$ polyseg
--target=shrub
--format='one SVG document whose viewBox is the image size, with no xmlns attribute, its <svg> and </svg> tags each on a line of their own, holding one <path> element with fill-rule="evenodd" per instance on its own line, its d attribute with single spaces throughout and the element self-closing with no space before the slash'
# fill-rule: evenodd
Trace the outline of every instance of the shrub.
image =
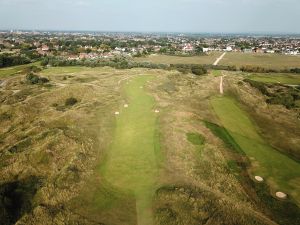
<svg viewBox="0 0 300 225">
<path fill-rule="evenodd" d="M 76 98 L 72 97 L 71 97 L 67 99 L 66 98 L 65 105 L 66 106 L 71 106 L 75 105 L 78 101 Z"/>
<path fill-rule="evenodd" d="M 4 53 L 6 54 L 0 54 L 0 68 L 5 67 L 13 66 L 18 65 L 26 64 L 30 63 L 30 59 L 26 57 L 19 55 L 10 54 Z"/>
<path fill-rule="evenodd" d="M 202 75 L 207 74 L 207 70 L 206 69 L 202 67 L 203 68 L 192 68 L 192 73 L 196 75 Z"/>
<path fill-rule="evenodd" d="M 294 68 L 290 70 L 292 73 L 300 73 L 300 68 Z"/>
<path fill-rule="evenodd" d="M 287 94 L 280 94 L 278 95 L 274 95 L 276 96 L 272 97 L 266 101 L 269 104 L 283 105 L 284 106 L 288 109 L 290 109 L 296 106 L 295 105 L 294 99 L 291 95 Z"/>
<path fill-rule="evenodd" d="M 0 115 L 0 122 L 3 121 L 10 120 L 12 116 L 10 116 L 12 115 L 6 112 L 5 112 L 1 114 Z"/>
<path fill-rule="evenodd" d="M 39 77 L 39 76 L 32 73 L 30 73 L 26 75 L 26 79 L 28 83 L 29 82 L 31 84 L 41 84 L 48 83 L 49 81 L 48 79 L 43 77 Z"/>
<path fill-rule="evenodd" d="M 262 94 L 269 96 L 270 94 L 267 89 L 265 84 L 261 82 L 256 81 L 248 79 L 244 79 L 244 81 L 248 83 L 253 87 L 254 87 L 259 90 Z"/>
</svg>

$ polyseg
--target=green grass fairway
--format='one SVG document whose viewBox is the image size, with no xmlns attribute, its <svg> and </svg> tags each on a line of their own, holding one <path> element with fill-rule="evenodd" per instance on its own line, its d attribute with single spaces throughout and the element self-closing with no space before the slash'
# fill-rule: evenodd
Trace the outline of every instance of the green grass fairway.
<svg viewBox="0 0 300 225">
<path fill-rule="evenodd" d="M 268 83 L 279 83 L 293 85 L 300 85 L 300 75 L 285 74 L 269 73 L 267 74 L 251 74 L 248 78 L 252 80 Z"/>
<path fill-rule="evenodd" d="M 247 65 L 258 66 L 267 68 L 280 69 L 289 68 L 300 67 L 300 57 L 298 56 L 291 56 L 279 54 L 270 54 L 248 53 L 227 53 L 224 57 L 220 62 L 219 64 L 222 65 L 228 65 L 235 66 L 239 67 Z"/>
<path fill-rule="evenodd" d="M 159 142 L 156 131 L 157 127 L 157 116 L 154 112 L 154 99 L 145 92 L 144 88 L 141 88 L 148 80 L 154 78 L 149 76 L 140 76 L 131 81 L 125 87 L 125 93 L 129 107 L 120 109 L 120 115 L 117 116 L 116 127 L 114 139 L 106 161 L 101 171 L 106 181 L 112 185 L 126 192 L 131 192 L 135 195 L 138 220 L 138 224 L 152 224 L 151 204 L 155 188 L 156 180 L 158 176 Z M 113 111 L 111 116 L 115 116 Z"/>
<path fill-rule="evenodd" d="M 148 62 L 160 64 L 213 64 L 216 59 L 222 54 L 218 52 L 213 52 L 206 56 L 177 56 L 161 55 L 159 54 L 155 55 L 151 55 L 147 57 L 145 57 L 135 58 L 134 60 L 138 62 Z"/>
<path fill-rule="evenodd" d="M 36 62 L 32 63 L 23 65 L 8 67 L 0 69 L 0 78 L 2 78 L 10 76 L 16 74 L 20 72 L 27 67 L 32 66 L 39 66 L 40 64 L 40 62 Z"/>
<path fill-rule="evenodd" d="M 220 119 L 222 124 L 239 145 L 249 158 L 253 167 L 253 175 L 259 175 L 265 178 L 273 191 L 281 191 L 285 192 L 291 196 L 297 201 L 298 205 L 300 204 L 300 163 L 293 160 L 277 151 L 266 143 L 259 135 L 254 125 L 244 111 L 240 109 L 235 100 L 229 97 L 216 97 L 211 100 L 211 103 L 215 112 Z"/>
</svg>

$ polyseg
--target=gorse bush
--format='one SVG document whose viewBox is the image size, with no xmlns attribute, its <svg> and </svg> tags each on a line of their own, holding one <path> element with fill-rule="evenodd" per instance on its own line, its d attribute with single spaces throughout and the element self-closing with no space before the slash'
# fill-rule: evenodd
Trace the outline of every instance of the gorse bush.
<svg viewBox="0 0 300 225">
<path fill-rule="evenodd" d="M 180 72 L 185 73 L 183 74 L 191 73 L 195 75 L 202 75 L 207 74 L 207 70 L 204 66 L 200 65 L 192 64 L 171 64 L 170 67 L 170 69 L 175 69 L 179 71 Z"/>
<path fill-rule="evenodd" d="M 242 72 L 259 73 L 300 73 L 300 68 L 283 69 L 279 69 L 267 68 L 255 66 L 247 65 L 245 66 L 240 67 L 240 69 Z"/>
<path fill-rule="evenodd" d="M 6 54 L 0 54 L 0 68 L 5 67 L 13 66 L 18 65 L 27 64 L 31 62 L 30 59 L 24 56 L 18 55 L 10 54 L 4 53 Z"/>
<path fill-rule="evenodd" d="M 266 87 L 265 83 L 260 82 L 248 79 L 244 79 L 244 81 L 248 83 L 253 87 L 254 87 L 259 90 L 262 94 L 269 96 L 270 95 Z"/>
<path fill-rule="evenodd" d="M 6 112 L 5 112 L 1 114 L 0 115 L 0 122 L 10 120 L 12 116 L 12 115 Z"/>
<path fill-rule="evenodd" d="M 290 70 L 292 73 L 300 73 L 300 68 L 294 68 Z"/>
<path fill-rule="evenodd" d="M 66 106 L 72 106 L 78 103 L 78 100 L 76 98 L 72 97 L 71 97 L 67 99 L 66 98 L 65 105 Z"/>
<path fill-rule="evenodd" d="M 268 84 L 261 82 L 255 81 L 248 79 L 244 79 L 244 81 L 248 83 L 253 87 L 254 87 L 259 90 L 262 94 L 269 97 L 266 101 L 269 104 L 283 105 L 284 106 L 288 109 L 295 108 L 297 107 L 296 101 L 300 99 L 300 90 L 297 86 L 296 88 L 279 84 Z"/>
<path fill-rule="evenodd" d="M 32 73 L 30 73 L 26 75 L 26 81 L 31 84 L 42 84 L 47 83 L 50 81 L 47 78 L 43 77 L 41 77 Z"/>
</svg>

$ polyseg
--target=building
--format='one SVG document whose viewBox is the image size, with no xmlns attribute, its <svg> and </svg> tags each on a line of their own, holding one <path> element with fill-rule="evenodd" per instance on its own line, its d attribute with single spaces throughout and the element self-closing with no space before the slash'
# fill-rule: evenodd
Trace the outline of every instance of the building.
<svg viewBox="0 0 300 225">
<path fill-rule="evenodd" d="M 46 45 L 42 45 L 42 46 L 41 50 L 45 52 L 49 51 L 49 47 Z"/>
<path fill-rule="evenodd" d="M 234 51 L 232 50 L 234 49 L 230 46 L 227 46 L 225 51 L 230 52 Z"/>
<path fill-rule="evenodd" d="M 194 47 L 190 44 L 185 44 L 183 48 L 181 49 L 184 51 L 188 52 L 189 51 L 193 51 L 194 49 Z"/>
</svg>

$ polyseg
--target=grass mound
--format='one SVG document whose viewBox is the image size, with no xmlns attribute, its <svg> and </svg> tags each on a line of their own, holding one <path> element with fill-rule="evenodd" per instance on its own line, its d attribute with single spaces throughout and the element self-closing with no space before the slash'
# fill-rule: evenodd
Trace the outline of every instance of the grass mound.
<svg viewBox="0 0 300 225">
<path fill-rule="evenodd" d="M 196 145 L 203 145 L 205 143 L 205 139 L 201 134 L 197 133 L 189 133 L 185 134 L 187 135 L 187 140 L 193 144 Z"/>
<path fill-rule="evenodd" d="M 225 128 L 213 123 L 206 121 L 204 121 L 205 126 L 211 130 L 213 134 L 221 139 L 226 145 L 229 148 L 240 154 L 245 155 L 244 151 L 241 148 L 230 134 Z"/>
</svg>

